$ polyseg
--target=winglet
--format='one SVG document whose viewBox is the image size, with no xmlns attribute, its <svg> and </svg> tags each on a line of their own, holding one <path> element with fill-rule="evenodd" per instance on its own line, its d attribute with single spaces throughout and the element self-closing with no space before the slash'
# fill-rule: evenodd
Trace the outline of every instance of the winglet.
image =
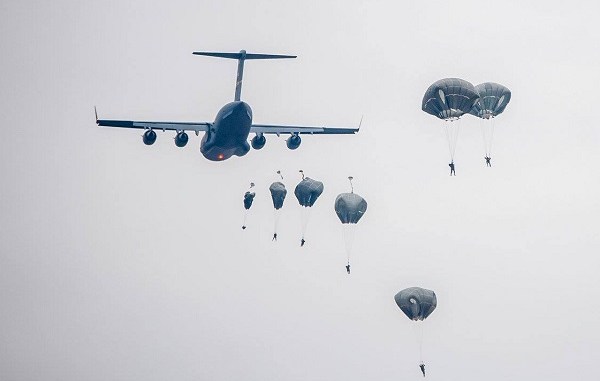
<svg viewBox="0 0 600 381">
<path fill-rule="evenodd" d="M 362 124 L 364 115 L 361 115 L 361 117 L 357 131 L 358 133 L 360 129 Z"/>
<path fill-rule="evenodd" d="M 96 123 L 98 123 L 98 116 L 96 106 L 94 106 L 94 110 L 95 114 Z"/>
</svg>

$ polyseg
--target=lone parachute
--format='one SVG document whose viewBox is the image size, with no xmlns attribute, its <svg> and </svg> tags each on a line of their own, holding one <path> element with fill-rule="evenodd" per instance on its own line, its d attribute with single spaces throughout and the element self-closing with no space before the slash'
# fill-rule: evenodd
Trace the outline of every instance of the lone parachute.
<svg viewBox="0 0 600 381">
<path fill-rule="evenodd" d="M 429 290 L 417 287 L 411 287 L 398 292 L 395 296 L 395 301 L 398 306 L 411 321 L 424 321 L 436 309 L 437 303 L 437 299 L 434 291 Z M 425 365 L 423 361 L 422 349 L 423 339 L 423 323 L 420 324 L 419 349 L 420 362 L 419 366 L 424 376 L 425 376 Z"/>
<path fill-rule="evenodd" d="M 348 177 L 351 187 L 351 193 L 342 193 L 337 196 L 334 205 L 335 212 L 343 225 L 343 232 L 347 257 L 346 271 L 350 275 L 350 256 L 353 244 L 355 233 L 355 226 L 365 213 L 367 209 L 367 203 L 365 199 L 359 195 L 354 193 L 352 183 L 353 177 Z"/>
<path fill-rule="evenodd" d="M 398 292 L 395 296 L 395 302 L 408 318 L 414 321 L 423 321 L 434 311 L 437 305 L 437 299 L 434 291 L 429 290 L 417 287 L 411 287 Z"/>
<path fill-rule="evenodd" d="M 294 193 L 300 205 L 303 207 L 302 212 L 302 231 L 301 246 L 304 246 L 305 242 L 305 236 L 308 223 L 310 216 L 310 212 L 312 207 L 322 193 L 324 189 L 323 183 L 305 176 L 303 170 L 298 171 L 302 174 L 302 179 L 296 186 Z"/>
</svg>

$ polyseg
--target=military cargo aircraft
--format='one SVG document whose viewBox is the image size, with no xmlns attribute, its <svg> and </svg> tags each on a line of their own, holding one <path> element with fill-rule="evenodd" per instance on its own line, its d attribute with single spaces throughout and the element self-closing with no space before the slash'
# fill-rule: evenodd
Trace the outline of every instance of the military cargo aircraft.
<svg viewBox="0 0 600 381">
<path fill-rule="evenodd" d="M 244 49 L 237 53 L 206 52 L 192 52 L 196 55 L 234 59 L 238 61 L 237 77 L 234 101 L 223 106 L 216 115 L 214 122 L 174 122 L 111 120 L 99 119 L 96 111 L 96 122 L 98 126 L 140 129 L 145 130 L 142 136 L 144 144 L 151 145 L 157 140 L 156 130 L 168 130 L 176 132 L 175 141 L 176 147 L 184 147 L 188 142 L 189 138 L 186 131 L 193 131 L 197 135 L 201 132 L 205 132 L 200 145 L 200 150 L 204 157 L 212 161 L 222 161 L 234 156 L 245 156 L 250 149 L 248 138 L 250 133 L 256 134 L 251 140 L 252 147 L 257 150 L 263 148 L 266 142 L 265 134 L 291 134 L 286 142 L 289 149 L 294 150 L 301 145 L 301 134 L 353 134 L 359 131 L 360 123 L 358 128 L 335 128 L 320 126 L 297 126 L 252 124 L 253 115 L 250 106 L 241 100 L 241 93 L 244 64 L 245 60 L 275 59 L 296 58 L 296 56 L 247 53 Z"/>
</svg>

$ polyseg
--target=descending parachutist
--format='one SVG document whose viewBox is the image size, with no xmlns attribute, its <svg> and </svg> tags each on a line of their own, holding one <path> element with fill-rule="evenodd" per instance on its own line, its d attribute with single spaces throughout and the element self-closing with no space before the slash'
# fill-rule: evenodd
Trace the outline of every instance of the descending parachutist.
<svg viewBox="0 0 600 381">
<path fill-rule="evenodd" d="M 436 309 L 437 303 L 437 298 L 434 291 L 416 287 L 412 287 L 403 290 L 396 294 L 394 298 L 398 306 L 409 319 L 413 321 L 423 321 Z M 425 365 L 422 359 L 422 349 L 423 337 L 422 324 L 421 327 L 421 333 L 419 341 L 420 349 L 420 364 L 419 366 L 425 378 Z"/>
<path fill-rule="evenodd" d="M 485 82 L 474 87 L 480 98 L 474 104 L 469 113 L 480 118 L 480 127 L 483 139 L 486 164 L 487 167 L 491 167 L 490 158 L 492 150 L 492 145 L 494 137 L 495 123 L 495 118 L 502 114 L 507 106 L 511 98 L 511 91 L 501 84 L 490 82 Z"/>
<path fill-rule="evenodd" d="M 450 176 L 456 176 L 455 171 L 455 165 L 452 160 L 452 162 L 449 164 L 450 170 Z"/>
<path fill-rule="evenodd" d="M 311 210 L 317 200 L 322 193 L 324 188 L 323 183 L 305 176 L 302 170 L 299 171 L 302 173 L 303 178 L 295 187 L 294 193 L 302 209 L 301 217 L 302 219 L 301 247 L 304 246 L 307 227 Z"/>
<path fill-rule="evenodd" d="M 287 191 L 284 184 L 280 182 L 273 182 L 269 188 L 271 195 L 275 211 L 274 212 L 274 232 L 272 241 L 277 241 L 277 234 L 279 222 L 279 219 L 281 211 L 280 210 L 283 206 Z M 277 171 L 277 174 L 283 179 L 280 171 Z"/>
<path fill-rule="evenodd" d="M 247 229 L 246 228 L 246 223 L 248 212 L 248 211 L 251 207 L 255 196 L 255 193 L 250 190 L 256 185 L 252 182 L 251 181 L 249 191 L 245 192 L 243 202 L 245 210 L 244 215 L 244 221 L 242 227 L 243 230 Z"/>
<path fill-rule="evenodd" d="M 350 259 L 354 234 L 354 225 L 357 224 L 367 210 L 367 203 L 365 199 L 359 195 L 353 192 L 352 176 L 348 176 L 348 180 L 350 181 L 351 193 L 341 193 L 335 198 L 334 209 L 340 221 L 343 225 L 343 232 L 345 244 L 345 248 L 347 259 L 346 271 L 350 275 Z"/>
</svg>

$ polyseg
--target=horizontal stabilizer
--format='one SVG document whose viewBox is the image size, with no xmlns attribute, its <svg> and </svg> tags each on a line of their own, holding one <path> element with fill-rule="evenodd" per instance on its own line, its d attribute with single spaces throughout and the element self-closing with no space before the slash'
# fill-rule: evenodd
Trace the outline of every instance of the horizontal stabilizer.
<svg viewBox="0 0 600 381">
<path fill-rule="evenodd" d="M 251 53 L 247 53 L 243 50 L 237 53 L 210 52 L 193 52 L 194 55 L 208 56 L 212 57 L 216 57 L 241 60 L 240 59 L 246 60 L 261 59 L 278 59 L 291 58 L 295 58 L 298 56 L 286 55 L 260 54 Z"/>
</svg>

